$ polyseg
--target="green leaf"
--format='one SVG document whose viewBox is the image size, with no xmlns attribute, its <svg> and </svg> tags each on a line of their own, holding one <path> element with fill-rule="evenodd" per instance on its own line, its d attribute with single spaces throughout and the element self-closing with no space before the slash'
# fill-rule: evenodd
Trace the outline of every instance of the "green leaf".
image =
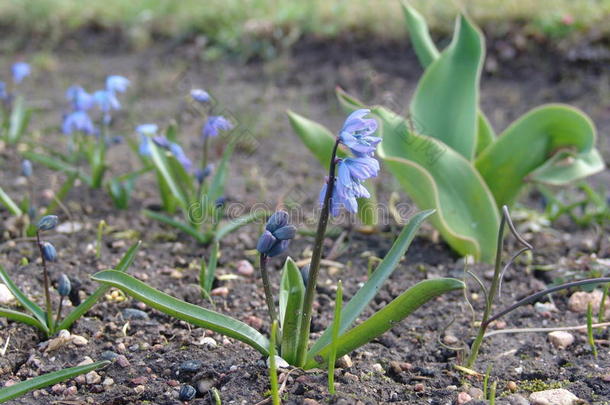
<svg viewBox="0 0 610 405">
<path fill-rule="evenodd" d="M 200 233 L 199 231 L 188 224 L 183 222 L 181 222 L 166 215 L 153 211 L 144 209 L 143 211 L 144 215 L 150 218 L 174 227 L 179 230 L 191 236 L 200 243 L 206 243 L 207 239 L 204 234 Z"/>
<path fill-rule="evenodd" d="M 588 117 L 580 111 L 572 107 L 558 104 L 551 104 L 536 108 L 524 115 L 506 129 L 494 144 L 485 149 L 476 160 L 475 164 L 494 196 L 498 206 L 509 205 L 515 201 L 520 191 L 527 181 L 535 179 L 541 181 L 547 180 L 552 184 L 563 184 L 568 181 L 587 176 L 603 169 L 603 163 L 594 149 L 596 134 L 594 125 Z M 572 151 L 573 157 L 567 161 L 561 157 L 558 161 L 552 157 L 567 151 Z"/>
<path fill-rule="evenodd" d="M 0 265 L 0 281 L 2 281 L 13 295 L 21 304 L 25 308 L 33 314 L 40 322 L 42 324 L 47 328 L 47 319 L 45 311 L 40 307 L 28 298 L 16 285 L 11 279 L 6 271 L 2 265 Z"/>
<path fill-rule="evenodd" d="M 337 341 L 337 357 L 344 355 L 369 342 L 384 333 L 424 304 L 438 296 L 447 292 L 464 288 L 464 283 L 460 280 L 449 278 L 439 278 L 419 282 L 388 304 L 365 321 L 339 337 Z M 310 369 L 316 367 L 320 367 L 325 364 L 331 350 L 330 344 L 318 352 L 309 352 L 304 369 Z"/>
<path fill-rule="evenodd" d="M 408 124 L 402 117 L 382 107 L 378 107 L 373 111 L 380 121 L 380 129 L 383 140 L 378 150 L 379 156 L 384 160 L 384 164 L 395 177 L 420 209 L 436 209 L 437 213 L 430 220 L 447 242 L 459 253 L 463 255 L 471 254 L 478 260 L 493 262 L 496 248 L 495 242 L 500 219 L 494 198 L 479 174 L 465 158 L 438 140 L 426 136 L 410 133 Z"/>
<path fill-rule="evenodd" d="M 31 160 L 31 161 L 39 163 L 53 170 L 60 171 L 69 175 L 74 174 L 78 175 L 79 178 L 87 184 L 90 185 L 92 184 L 92 178 L 84 173 L 80 172 L 76 167 L 69 164 L 59 159 L 33 152 L 27 151 L 22 154 L 24 158 Z"/>
<path fill-rule="evenodd" d="M 337 87 L 335 92 L 340 105 L 346 113 L 350 113 L 356 110 L 364 108 L 368 108 L 364 103 L 355 97 L 350 95 L 346 91 L 339 87 Z"/>
<path fill-rule="evenodd" d="M 69 313 L 59 324 L 56 329 L 60 330 L 64 329 L 68 330 L 74 322 L 78 320 L 82 316 L 100 299 L 102 298 L 104 294 L 108 291 L 110 287 L 105 285 L 97 288 L 94 293 Z M 136 255 L 141 245 L 141 241 L 138 241 L 130 247 L 126 253 L 125 253 L 116 267 L 115 270 L 119 272 L 126 272 L 136 258 Z"/>
<path fill-rule="evenodd" d="M 323 126 L 317 123 L 291 111 L 288 111 L 289 120 L 293 129 L 301 139 L 304 144 L 318 160 L 323 167 L 328 169 L 330 164 L 330 160 L 333 148 L 336 141 L 336 136 Z M 346 152 L 340 148 L 337 152 L 337 156 L 342 157 L 347 157 Z"/>
<path fill-rule="evenodd" d="M 75 182 L 78 177 L 78 173 L 72 173 L 67 175 L 67 178 L 60 188 L 57 193 L 54 194 L 53 199 L 46 209 L 43 215 L 44 216 L 52 214 L 58 207 L 62 200 L 64 200 L 67 195 L 73 187 Z"/>
<path fill-rule="evenodd" d="M 8 143 L 13 144 L 17 143 L 24 133 L 27 127 L 31 113 L 31 109 L 26 108 L 24 99 L 22 96 L 18 95 L 15 99 L 10 116 L 8 132 Z"/>
<path fill-rule="evenodd" d="M 231 141 L 224 152 L 221 160 L 214 174 L 208 192 L 206 200 L 211 207 L 215 207 L 215 201 L 219 198 L 223 196 L 229 169 L 229 161 L 233 153 L 235 141 Z"/>
<path fill-rule="evenodd" d="M 16 398 L 36 389 L 42 388 L 61 382 L 79 375 L 84 374 L 110 364 L 110 361 L 100 361 L 98 362 L 69 368 L 41 375 L 5 388 L 0 389 L 0 403 Z"/>
<path fill-rule="evenodd" d="M 245 215 L 229 221 L 229 222 L 217 230 L 215 234 L 215 239 L 219 241 L 227 235 L 235 231 L 244 226 L 257 221 L 258 220 L 269 216 L 273 213 L 265 210 L 256 210 L 248 214 Z"/>
<path fill-rule="evenodd" d="M 188 194 L 180 185 L 174 177 L 169 165 L 166 151 L 161 149 L 149 139 L 148 142 L 151 155 L 151 159 L 155 167 L 157 172 L 167 185 L 173 196 L 179 203 L 184 211 L 188 210 L 189 203 Z"/>
<path fill-rule="evenodd" d="M 212 242 L 212 248 L 210 254 L 209 262 L 206 270 L 204 274 L 199 276 L 203 276 L 203 278 L 199 280 L 201 281 L 203 290 L 209 293 L 212 287 L 214 281 L 217 264 L 219 248 L 219 241 Z"/>
<path fill-rule="evenodd" d="M 490 145 L 495 142 L 496 136 L 494 131 L 489 121 L 485 115 L 479 110 L 477 120 L 477 127 L 476 150 L 476 157 L 486 148 Z"/>
<path fill-rule="evenodd" d="M 483 57 L 483 36 L 473 24 L 462 15 L 457 19 L 455 32 L 452 43 L 441 53 L 440 57 L 429 65 L 419 82 L 410 107 L 414 120 L 421 129 L 423 134 L 440 140 L 470 161 L 474 156 L 477 130 L 478 89 Z"/>
<path fill-rule="evenodd" d="M 344 333 L 356 320 L 360 315 L 368 306 L 370 302 L 377 294 L 382 285 L 389 277 L 397 267 L 400 261 L 403 257 L 424 220 L 434 214 L 434 210 L 426 210 L 413 215 L 405 225 L 389 251 L 370 278 L 358 291 L 343 308 L 339 333 Z M 328 327 L 311 348 L 309 352 L 314 357 L 320 350 L 330 344 L 332 335 L 331 327 Z"/>
<path fill-rule="evenodd" d="M 103 178 L 107 168 L 107 165 L 105 160 L 106 150 L 106 146 L 103 140 L 100 139 L 90 143 L 89 161 L 91 169 L 91 188 L 97 189 L 102 186 Z"/>
<path fill-rule="evenodd" d="M 427 24 L 424 18 L 412 7 L 407 2 L 403 1 L 401 3 L 404 16 L 406 20 L 407 26 L 410 36 L 410 40 L 420 63 L 425 68 L 428 66 L 439 57 L 439 53 L 434 43 L 431 38 Z"/>
<path fill-rule="evenodd" d="M 300 321 L 302 314 L 303 299 L 305 294 L 305 286 L 300 271 L 292 259 L 288 257 L 285 262 L 282 273 L 279 296 L 279 305 L 282 335 L 281 350 L 281 356 L 290 364 L 296 364 L 297 358 L 296 359 L 297 351 Z"/>
<path fill-rule="evenodd" d="M 192 203 L 195 196 L 194 177 L 186 171 L 184 167 L 178 160 L 174 155 L 167 155 L 166 160 L 168 164 L 172 174 L 172 178 L 177 182 L 180 189 L 184 191 L 187 197 L 188 201 Z"/>
<path fill-rule="evenodd" d="M 92 278 L 97 281 L 107 284 L 120 289 L 129 295 L 164 313 L 203 328 L 212 330 L 223 335 L 242 341 L 266 356 L 269 354 L 269 342 L 267 338 L 251 327 L 244 323 L 228 316 L 179 300 L 153 288 L 138 280 L 124 273 L 111 270 L 107 270 L 95 274 Z"/>
<path fill-rule="evenodd" d="M 18 204 L 13 201 L 8 194 L 7 195 L 1 187 L 0 188 L 0 204 L 4 205 L 11 214 L 15 216 L 19 216 L 23 215 L 23 213 Z"/>
<path fill-rule="evenodd" d="M 30 315 L 10 309 L 0 307 L 0 317 L 5 317 L 8 319 L 15 321 L 32 326 L 42 331 L 47 334 L 49 333 L 48 328 L 37 319 Z"/>
</svg>

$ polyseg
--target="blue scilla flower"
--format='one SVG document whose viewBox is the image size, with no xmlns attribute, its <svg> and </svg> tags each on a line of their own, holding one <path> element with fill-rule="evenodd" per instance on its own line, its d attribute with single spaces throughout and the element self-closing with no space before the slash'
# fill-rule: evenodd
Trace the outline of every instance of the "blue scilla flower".
<svg viewBox="0 0 610 405">
<path fill-rule="evenodd" d="M 357 201 L 355 197 L 350 197 L 346 198 L 341 196 L 337 193 L 337 188 L 335 185 L 331 198 L 331 202 L 330 211 L 331 215 L 335 217 L 339 215 L 341 208 L 345 208 L 348 212 L 356 213 L 358 208 Z M 326 182 L 322 188 L 319 195 L 319 204 L 321 208 L 323 205 L 328 186 Z"/>
<path fill-rule="evenodd" d="M 86 111 L 77 110 L 64 116 L 62 127 L 62 132 L 67 135 L 71 134 L 75 131 L 79 131 L 91 135 L 96 133 L 96 130 L 92 120 L 89 116 Z"/>
<path fill-rule="evenodd" d="M 213 164 L 209 164 L 204 168 L 200 168 L 195 171 L 195 176 L 199 184 L 203 183 L 203 182 L 206 178 L 210 176 L 214 169 L 214 165 Z"/>
<path fill-rule="evenodd" d="M 69 295 L 71 291 L 71 282 L 67 275 L 62 273 L 59 277 L 57 281 L 57 290 L 59 294 L 61 297 L 65 297 Z"/>
<path fill-rule="evenodd" d="M 374 158 L 370 156 L 360 156 L 362 157 L 348 158 L 343 159 L 339 165 L 338 171 L 341 178 L 343 172 L 344 177 L 348 175 L 354 179 L 362 181 L 372 177 L 376 177 L 380 169 L 379 162 Z"/>
<path fill-rule="evenodd" d="M 284 211 L 277 211 L 271 216 L 267 222 L 265 230 L 259 238 L 257 245 L 257 250 L 263 255 L 271 257 L 277 256 L 286 250 L 290 242 L 296 235 L 296 228 L 288 223 L 289 215 Z"/>
<path fill-rule="evenodd" d="M 203 104 L 209 102 L 211 99 L 209 93 L 202 89 L 192 89 L 190 93 L 191 97 L 196 101 Z"/>
<path fill-rule="evenodd" d="M 42 255 L 45 260 L 51 262 L 55 262 L 57 259 L 57 253 L 55 248 L 51 243 L 44 241 L 46 242 L 41 242 L 40 246 Z"/>
<path fill-rule="evenodd" d="M 170 143 L 169 149 L 174 156 L 188 173 L 191 171 L 193 166 L 192 162 L 186 155 L 183 150 L 181 146 L 176 143 Z"/>
<path fill-rule="evenodd" d="M 30 70 L 30 65 L 24 62 L 17 62 L 12 65 L 12 74 L 14 83 L 18 84 L 22 82 L 22 80 L 30 74 L 31 68 Z"/>
<path fill-rule="evenodd" d="M 340 141 L 348 147 L 355 155 L 360 156 L 364 154 L 369 154 L 375 151 L 376 147 L 382 138 L 372 135 L 377 129 L 377 124 L 376 120 L 370 118 L 368 119 L 364 118 L 371 111 L 367 109 L 359 109 L 350 114 L 346 120 L 339 134 Z"/>
<path fill-rule="evenodd" d="M 121 106 L 119 101 L 114 92 L 106 90 L 97 90 L 93 95 L 95 102 L 103 113 L 108 113 L 112 110 L 120 110 Z"/>
<path fill-rule="evenodd" d="M 227 131 L 233 128 L 233 124 L 224 117 L 222 116 L 210 116 L 207 120 L 202 129 L 202 136 L 205 138 L 210 137 L 214 137 L 218 135 L 220 131 Z"/>
<path fill-rule="evenodd" d="M 158 130 L 158 126 L 155 124 L 150 123 L 148 124 L 142 124 L 137 126 L 135 131 L 139 134 L 147 135 L 151 136 L 156 135 L 156 134 Z"/>
<path fill-rule="evenodd" d="M 8 93 L 7 91 L 5 82 L 0 81 L 0 100 L 7 100 L 8 98 Z"/>
<path fill-rule="evenodd" d="M 106 82 L 106 90 L 111 93 L 122 93 L 126 91 L 128 86 L 130 85 L 130 81 L 126 78 L 122 76 L 116 75 L 112 75 L 107 77 Z"/>
<path fill-rule="evenodd" d="M 90 109 L 94 104 L 94 97 L 83 89 L 83 88 L 77 85 L 72 85 L 66 92 L 66 99 L 71 103 L 74 110 L 86 111 Z"/>
</svg>

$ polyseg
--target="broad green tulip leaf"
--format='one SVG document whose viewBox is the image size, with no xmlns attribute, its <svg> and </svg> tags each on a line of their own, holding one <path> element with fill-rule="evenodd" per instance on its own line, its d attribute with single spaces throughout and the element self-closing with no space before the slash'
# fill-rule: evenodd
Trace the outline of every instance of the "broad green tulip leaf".
<svg viewBox="0 0 610 405">
<path fill-rule="evenodd" d="M 481 152 L 495 141 L 496 137 L 495 133 L 490 123 L 485 115 L 479 110 L 477 118 L 477 127 L 476 150 L 476 156 L 478 156 Z"/>
<path fill-rule="evenodd" d="M 65 329 L 68 330 L 74 322 L 75 322 L 89 310 L 96 302 L 100 300 L 109 289 L 110 287 L 106 285 L 102 285 L 96 289 L 94 293 L 92 294 L 84 301 L 70 312 L 60 323 L 55 329 L 59 330 Z M 116 271 L 122 272 L 126 272 L 136 258 L 136 255 L 141 245 L 141 241 L 138 241 L 129 248 L 115 268 Z"/>
<path fill-rule="evenodd" d="M 45 374 L 20 382 L 11 386 L 0 389 L 0 403 L 19 397 L 31 391 L 49 386 L 97 369 L 111 363 L 108 361 L 101 361 L 85 365 L 62 369 L 58 371 Z"/>
<path fill-rule="evenodd" d="M 6 308 L 0 307 L 0 317 L 4 317 L 11 320 L 32 326 L 48 334 L 49 331 L 46 325 L 42 323 L 37 319 L 32 316 L 25 313 Z"/>
<path fill-rule="evenodd" d="M 439 57 L 439 53 L 434 43 L 431 38 L 426 21 L 416 10 L 407 3 L 403 1 L 402 4 L 402 8 L 406 21 L 410 36 L 410 40 L 420 63 L 425 68 L 427 67 Z"/>
<path fill-rule="evenodd" d="M 475 166 L 485 180 L 494 196 L 498 206 L 509 205 L 513 203 L 533 172 L 540 170 L 535 177 L 542 180 L 545 176 L 555 182 L 562 179 L 557 175 L 566 174 L 566 181 L 586 176 L 603 169 L 603 164 L 592 151 L 595 144 L 596 132 L 593 124 L 589 118 L 579 110 L 566 105 L 551 104 L 536 108 L 527 113 L 512 124 L 498 137 L 497 141 L 484 150 L 476 159 Z M 567 150 L 574 150 L 574 157 L 571 163 L 561 159 L 545 166 L 546 162 L 556 154 Z"/>
<path fill-rule="evenodd" d="M 8 289 L 19 303 L 26 309 L 33 314 L 35 318 L 39 320 L 40 323 L 46 326 L 47 324 L 47 317 L 45 311 L 39 306 L 28 298 L 17 286 L 12 280 L 2 265 L 0 265 L 0 281 L 5 284 Z"/>
<path fill-rule="evenodd" d="M 291 364 L 295 364 L 296 360 L 300 321 L 302 314 L 303 299 L 305 294 L 305 286 L 300 271 L 292 259 L 288 257 L 285 262 L 282 273 L 279 297 L 281 328 L 282 333 L 281 352 L 281 357 Z"/>
<path fill-rule="evenodd" d="M 221 240 L 225 236 L 239 229 L 244 226 L 269 216 L 273 213 L 265 210 L 255 210 L 251 213 L 242 216 L 232 220 L 217 230 L 215 234 L 215 240 Z"/>
<path fill-rule="evenodd" d="M 357 292 L 344 307 L 341 314 L 341 320 L 339 332 L 341 334 L 345 332 L 357 319 L 360 315 L 368 306 L 370 302 L 377 294 L 383 283 L 387 280 L 397 267 L 400 261 L 403 257 L 424 220 L 433 214 L 435 210 L 426 210 L 418 213 L 411 217 L 404 227 L 390 250 L 366 283 Z M 314 344 L 309 351 L 310 356 L 315 356 L 318 352 L 331 343 L 332 331 L 329 326 Z"/>
<path fill-rule="evenodd" d="M 360 347 L 386 332 L 421 306 L 438 296 L 451 291 L 464 288 L 464 283 L 460 280 L 449 278 L 439 278 L 422 281 L 410 288 L 362 323 L 340 336 L 336 343 L 337 349 L 336 356 L 340 357 Z M 309 351 L 304 369 L 309 369 L 323 366 L 331 351 L 331 347 L 327 346 L 317 353 Z"/>
<path fill-rule="evenodd" d="M 249 345 L 267 357 L 269 353 L 269 342 L 267 338 L 248 325 L 234 318 L 177 299 L 167 294 L 155 289 L 127 274 L 112 270 L 106 270 L 95 274 L 92 278 L 96 281 L 118 288 L 129 295 L 162 312 L 173 317 L 238 340 Z"/>
<path fill-rule="evenodd" d="M 411 113 L 415 122 L 422 128 L 421 133 L 425 135 L 440 140 L 469 160 L 473 158 L 475 151 L 477 130 L 478 94 L 478 89 L 483 57 L 483 36 L 473 24 L 465 17 L 457 18 L 455 33 L 451 44 L 441 53 L 440 57 L 428 66 L 418 85 L 410 107 Z"/>
<path fill-rule="evenodd" d="M 496 248 L 496 236 L 500 221 L 499 215 L 493 196 L 481 177 L 464 157 L 438 140 L 426 136 L 410 133 L 408 124 L 402 117 L 382 107 L 377 107 L 373 111 L 380 121 L 380 129 L 383 140 L 378 150 L 380 157 L 384 160 L 384 164 L 396 178 L 420 209 L 437 209 L 437 214 L 431 217 L 431 222 L 454 250 L 463 255 L 473 255 L 477 261 L 493 262 Z"/>
<path fill-rule="evenodd" d="M 529 177 L 533 181 L 553 185 L 563 185 L 567 183 L 599 172 L 605 168 L 605 164 L 603 158 L 597 149 L 591 149 L 590 151 L 577 154 L 567 151 L 561 152 L 556 154 L 544 164 L 532 172 Z"/>
<path fill-rule="evenodd" d="M 335 92 L 340 105 L 346 113 L 350 113 L 356 110 L 364 108 L 368 108 L 364 103 L 355 97 L 347 93 L 346 91 L 339 87 L 337 87 Z"/>
<path fill-rule="evenodd" d="M 301 139 L 305 145 L 325 168 L 329 168 L 332 150 L 336 141 L 336 136 L 323 126 L 317 123 L 291 111 L 288 111 L 289 120 L 293 129 Z M 346 151 L 340 147 L 337 152 L 337 156 L 342 157 L 347 157 Z"/>
<path fill-rule="evenodd" d="M 9 195 L 5 193 L 3 189 L 0 186 L 0 205 L 2 205 L 6 207 L 6 208 L 12 215 L 17 216 L 21 216 L 23 213 L 18 204 L 11 199 Z"/>
<path fill-rule="evenodd" d="M 402 6 L 413 47 L 421 65 L 425 68 L 429 66 L 433 61 L 437 59 L 440 55 L 430 36 L 427 24 L 422 16 L 412 7 L 407 3 L 403 1 Z M 477 154 L 495 140 L 495 133 L 486 116 L 479 109 L 477 116 L 477 129 L 476 152 Z"/>
</svg>

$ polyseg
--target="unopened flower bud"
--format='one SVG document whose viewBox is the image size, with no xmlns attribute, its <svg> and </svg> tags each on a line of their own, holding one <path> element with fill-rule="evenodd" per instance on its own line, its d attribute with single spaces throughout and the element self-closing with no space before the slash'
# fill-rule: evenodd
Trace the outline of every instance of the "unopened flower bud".
<svg viewBox="0 0 610 405">
<path fill-rule="evenodd" d="M 277 240 L 273 235 L 272 233 L 266 230 L 260 237 L 258 241 L 257 248 L 258 251 L 262 254 L 267 254 L 269 251 L 273 246 Z"/>
<path fill-rule="evenodd" d="M 33 172 L 32 164 L 29 160 L 25 159 L 26 160 L 23 160 L 21 165 L 22 167 L 22 174 L 23 176 L 28 178 L 32 176 Z"/>
<path fill-rule="evenodd" d="M 278 240 L 289 240 L 294 238 L 296 234 L 296 227 L 295 227 L 291 225 L 287 225 L 280 228 L 274 231 L 273 234 Z"/>
<path fill-rule="evenodd" d="M 59 277 L 58 279 L 57 286 L 57 290 L 59 294 L 61 297 L 65 297 L 69 295 L 71 290 L 71 284 L 70 280 L 66 275 L 62 273 Z"/>
<path fill-rule="evenodd" d="M 55 248 L 51 243 L 47 242 L 43 242 L 39 245 L 41 246 L 41 250 L 43 257 L 46 261 L 53 262 L 55 262 L 57 258 L 57 253 Z"/>
<path fill-rule="evenodd" d="M 280 210 L 275 212 L 267 221 L 266 230 L 273 233 L 277 229 L 285 226 L 288 224 L 289 216 L 287 212 Z"/>
<path fill-rule="evenodd" d="M 310 269 L 310 265 L 308 264 L 304 266 L 300 269 L 300 271 L 303 281 L 304 285 L 307 285 L 309 278 Z"/>
<path fill-rule="evenodd" d="M 43 231 L 51 230 L 51 229 L 55 228 L 58 223 L 58 217 L 55 215 L 49 215 L 42 217 L 38 222 L 36 226 L 38 230 Z"/>
</svg>

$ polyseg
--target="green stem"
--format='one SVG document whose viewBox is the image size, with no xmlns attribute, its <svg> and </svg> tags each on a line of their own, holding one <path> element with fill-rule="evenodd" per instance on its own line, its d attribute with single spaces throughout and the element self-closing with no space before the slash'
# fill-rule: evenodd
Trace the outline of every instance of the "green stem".
<svg viewBox="0 0 610 405">
<path fill-rule="evenodd" d="M 483 340 L 488 323 L 487 321 L 491 314 L 494 299 L 500 281 L 502 250 L 504 239 L 504 233 L 506 221 L 506 211 L 501 220 L 498 234 L 496 256 L 494 273 L 491 286 L 486 295 L 487 297 L 484 313 L 478 333 L 471 347 L 470 353 L 466 363 L 466 367 L 471 368 L 476 360 L 480 346 Z"/>
<path fill-rule="evenodd" d="M 259 262 L 260 266 L 261 275 L 265 294 L 265 298 L 268 309 L 268 312 L 272 323 L 278 320 L 277 312 L 276 312 L 272 290 L 270 281 L 267 269 L 267 264 L 268 258 L 266 254 L 261 254 Z"/>
<path fill-rule="evenodd" d="M 63 307 L 63 303 L 64 297 L 62 296 L 60 296 L 59 304 L 57 313 L 55 323 L 57 326 L 59 324 Z"/>
<path fill-rule="evenodd" d="M 312 314 L 312 308 L 323 247 L 323 243 L 329 218 L 331 199 L 335 181 L 336 155 L 339 144 L 339 138 L 337 138 L 332 151 L 329 172 L 327 187 L 319 219 L 314 245 L 310 266 L 310 272 L 303 303 L 303 312 L 300 325 L 300 329 L 297 350 L 297 365 L 302 366 L 305 364 Z"/>
<path fill-rule="evenodd" d="M 52 309 L 51 303 L 50 292 L 50 285 L 47 267 L 46 261 L 44 255 L 39 232 L 38 230 L 36 233 L 37 242 L 39 249 L 42 261 L 43 269 L 43 277 L 45 297 L 45 302 L 47 317 L 47 321 L 49 330 L 54 334 L 54 329 Z"/>
</svg>

